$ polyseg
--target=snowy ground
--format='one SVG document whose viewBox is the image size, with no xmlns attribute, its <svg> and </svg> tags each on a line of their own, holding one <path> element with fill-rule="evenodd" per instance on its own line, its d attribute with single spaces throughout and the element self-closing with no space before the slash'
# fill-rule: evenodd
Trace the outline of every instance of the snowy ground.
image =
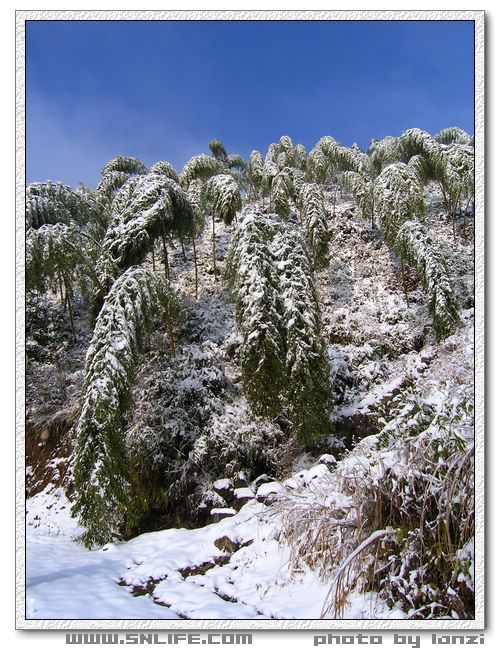
<svg viewBox="0 0 500 650">
<path fill-rule="evenodd" d="M 268 507 L 255 501 L 244 506 L 238 514 L 200 529 L 172 529 L 142 535 L 127 542 L 107 545 L 101 549 L 89 551 L 76 540 L 81 531 L 68 515 L 70 506 L 61 490 L 57 488 L 43 492 L 29 500 L 27 543 L 27 619 L 34 619 L 274 619 L 318 619 L 330 585 L 308 570 L 291 574 L 288 566 L 289 550 L 277 541 L 278 532 Z M 388 610 L 372 593 L 354 598 L 344 618 L 402 618 L 402 612 Z"/>
</svg>

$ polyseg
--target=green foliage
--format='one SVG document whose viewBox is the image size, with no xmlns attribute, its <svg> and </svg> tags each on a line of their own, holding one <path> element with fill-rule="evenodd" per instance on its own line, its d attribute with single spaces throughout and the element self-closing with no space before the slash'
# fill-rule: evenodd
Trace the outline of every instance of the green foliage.
<svg viewBox="0 0 500 650">
<path fill-rule="evenodd" d="M 283 407 L 281 396 L 285 389 L 285 344 L 282 328 L 282 311 L 279 281 L 271 248 L 271 244 L 276 231 L 276 224 L 273 220 L 247 214 L 236 230 L 226 264 L 226 276 L 232 289 L 236 304 L 236 320 L 243 336 L 243 341 L 240 352 L 240 361 L 242 369 L 244 392 L 254 413 L 271 419 L 279 415 Z"/>
<path fill-rule="evenodd" d="M 323 136 L 315 146 L 318 149 L 323 153 L 328 163 L 331 172 L 336 171 L 355 171 L 359 173 L 368 173 L 370 166 L 370 159 L 368 155 L 360 150 L 355 144 L 350 147 L 345 147 L 341 145 L 331 136 Z"/>
<path fill-rule="evenodd" d="M 271 185 L 271 204 L 275 212 L 281 217 L 287 217 L 290 211 L 295 191 L 292 174 L 290 168 L 284 168 L 273 177 Z"/>
<path fill-rule="evenodd" d="M 275 218 L 247 214 L 239 225 L 229 255 L 227 274 L 236 302 L 237 321 L 243 336 L 241 359 L 245 394 L 254 412 L 271 419 L 286 409 L 298 440 L 306 446 L 312 445 L 331 431 L 330 417 L 332 403 L 332 389 L 319 309 L 314 282 L 312 264 L 305 242 L 297 229 Z"/>
<path fill-rule="evenodd" d="M 199 179 L 193 179 L 189 185 L 187 192 L 188 199 L 193 209 L 194 215 L 194 234 L 198 235 L 202 232 L 204 224 L 206 210 L 204 190 L 204 182 Z"/>
<path fill-rule="evenodd" d="M 458 127 L 449 127 L 444 129 L 434 136 L 435 141 L 441 144 L 446 144 L 444 145 L 452 144 L 471 145 L 471 136 L 466 132 L 462 129 Z"/>
<path fill-rule="evenodd" d="M 141 176 L 132 176 L 120 190 L 113 201 L 112 208 L 113 217 L 107 232 L 103 245 L 103 254 L 99 264 L 103 287 L 108 287 L 116 276 L 116 272 L 110 272 L 114 267 L 118 272 L 136 264 L 140 264 L 151 249 L 152 243 L 156 237 L 166 234 L 181 236 L 190 234 L 194 227 L 194 212 L 187 196 L 175 182 L 162 174 L 148 174 Z"/>
<path fill-rule="evenodd" d="M 57 223 L 42 226 L 37 230 L 31 229 L 27 232 L 26 241 L 26 285 L 27 291 L 37 291 L 42 294 L 49 288 L 56 292 L 64 276 L 69 284 L 73 285 L 77 272 L 77 268 L 81 261 L 78 247 L 81 245 L 80 228 L 74 223 L 67 224 Z"/>
<path fill-rule="evenodd" d="M 420 274 L 430 298 L 430 309 L 433 316 L 434 327 L 438 341 L 450 335 L 460 318 L 458 301 L 452 290 L 448 269 L 443 255 L 438 244 L 424 225 L 416 221 L 406 221 L 400 229 L 395 243 L 398 250 L 402 255 Z"/>
<path fill-rule="evenodd" d="M 328 215 L 324 193 L 318 185 L 309 183 L 305 183 L 301 187 L 298 199 L 298 205 L 300 210 L 302 223 L 305 228 L 307 236 L 313 256 L 314 267 L 317 269 L 322 269 L 327 267 L 329 262 L 329 241 L 330 237 L 328 227 Z"/>
<path fill-rule="evenodd" d="M 260 193 L 264 180 L 264 163 L 262 155 L 258 150 L 252 150 L 246 172 L 247 178 L 257 195 Z"/>
<path fill-rule="evenodd" d="M 128 269 L 116 280 L 107 296 L 96 323 L 92 340 L 87 355 L 81 412 L 76 429 L 77 443 L 74 459 L 74 475 L 77 497 L 72 512 L 79 517 L 80 524 L 87 529 L 82 538 L 86 546 L 101 545 L 110 541 L 117 535 L 128 505 L 128 467 L 123 436 L 123 424 L 128 402 L 130 385 L 142 337 L 147 330 L 159 305 L 166 305 L 171 298 L 169 290 L 157 276 L 146 270 L 136 266 Z"/>
<path fill-rule="evenodd" d="M 304 145 L 298 143 L 295 148 L 295 159 L 296 167 L 301 171 L 305 173 L 307 170 L 308 155 Z"/>
<path fill-rule="evenodd" d="M 138 159 L 134 157 L 120 155 L 107 162 L 102 171 L 100 181 L 96 189 L 111 199 L 114 195 L 125 183 L 131 176 L 147 174 L 147 169 L 143 163 Z"/>
<path fill-rule="evenodd" d="M 459 144 L 451 144 L 442 149 L 443 171 L 443 178 L 454 211 L 461 200 L 467 199 L 472 196 L 474 189 L 474 152 L 471 146 Z"/>
<path fill-rule="evenodd" d="M 320 309 L 314 282 L 314 275 L 311 260 L 304 241 L 298 230 L 289 227 L 279 229 L 272 244 L 276 265 L 279 270 L 280 293 L 282 304 L 282 321 L 285 327 L 286 372 L 285 402 L 288 406 L 288 416 L 298 440 L 306 447 L 311 446 L 327 436 L 332 431 L 330 416 L 333 406 L 332 384 L 330 378 L 330 370 L 322 328 Z"/>
<path fill-rule="evenodd" d="M 212 213 L 222 219 L 225 225 L 230 225 L 234 219 L 238 210 L 240 210 L 242 205 L 240 191 L 237 184 L 231 175 L 227 174 L 219 174 L 208 179 L 205 185 L 204 193 L 207 209 L 212 211 Z"/>
<path fill-rule="evenodd" d="M 169 162 L 165 161 L 157 161 L 149 170 L 149 174 L 157 174 L 164 175 L 168 178 L 179 184 L 179 176 L 174 168 Z"/>
<path fill-rule="evenodd" d="M 379 141 L 373 140 L 368 151 L 373 169 L 374 175 L 379 175 L 384 168 L 389 165 L 402 160 L 403 155 L 399 138 L 391 136 L 388 136 Z"/>
<path fill-rule="evenodd" d="M 314 182 L 320 184 L 326 183 L 330 176 L 330 166 L 327 158 L 322 150 L 316 147 L 311 150 L 311 151 L 308 157 L 307 166 L 307 172 L 310 179 Z"/>
<path fill-rule="evenodd" d="M 27 228 L 38 228 L 46 224 L 64 223 L 68 225 L 71 221 L 82 224 L 87 222 L 89 218 L 90 206 L 83 196 L 70 187 L 59 182 L 55 183 L 49 181 L 33 183 L 27 186 L 26 193 L 25 215 Z"/>
<path fill-rule="evenodd" d="M 203 154 L 192 157 L 183 168 L 179 176 L 179 184 L 186 190 L 189 186 L 190 182 L 194 179 L 206 180 L 212 176 L 225 172 L 225 166 L 219 159 Z"/>
<path fill-rule="evenodd" d="M 338 183 L 350 191 L 356 203 L 361 210 L 364 219 L 373 221 L 374 211 L 374 183 L 370 177 L 353 171 L 341 172 L 337 177 Z"/>
<path fill-rule="evenodd" d="M 215 139 L 209 142 L 208 146 L 214 157 L 222 163 L 226 164 L 228 156 L 225 148 L 223 143 Z"/>
<path fill-rule="evenodd" d="M 228 169 L 235 169 L 241 172 L 245 172 L 247 165 L 242 156 L 238 154 L 232 154 L 227 157 L 226 161 L 226 165 Z"/>
<path fill-rule="evenodd" d="M 406 221 L 422 215 L 424 211 L 423 189 L 416 174 L 404 163 L 399 162 L 386 167 L 375 181 L 374 194 L 375 212 L 378 223 L 383 235 L 389 246 L 394 247 L 397 234 L 401 225 Z"/>
</svg>

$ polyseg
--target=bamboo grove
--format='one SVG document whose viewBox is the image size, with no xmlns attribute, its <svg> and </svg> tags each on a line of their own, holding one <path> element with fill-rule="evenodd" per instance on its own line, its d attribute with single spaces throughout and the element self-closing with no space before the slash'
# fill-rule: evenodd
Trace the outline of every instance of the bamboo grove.
<svg viewBox="0 0 500 650">
<path fill-rule="evenodd" d="M 440 189 L 443 209 L 451 223 L 454 237 L 466 240 L 474 208 L 474 140 L 461 129 L 449 128 L 434 136 L 416 128 L 371 143 L 367 151 L 342 145 L 329 135 L 320 139 L 310 152 L 284 135 L 264 153 L 253 150 L 247 162 L 238 154 L 228 154 L 222 142 L 211 140 L 208 154 L 194 155 L 178 173 L 168 161 L 160 161 L 148 168 L 134 157 L 118 156 L 104 166 L 97 188 L 70 187 L 58 182 L 33 183 L 26 188 L 26 286 L 28 296 L 50 293 L 59 300 L 67 316 L 72 337 L 76 338 L 73 304 L 77 292 L 86 302 L 93 328 L 74 436 L 73 470 L 76 493 L 74 510 L 87 530 L 84 540 L 88 546 L 104 544 L 119 535 L 134 488 L 130 475 L 123 434 L 135 371 L 144 338 L 153 328 L 164 328 L 168 335 L 170 357 L 176 358 L 176 322 L 182 297 L 172 291 L 170 252 L 175 245 L 192 248 L 196 300 L 199 294 L 197 243 L 205 227 L 211 228 L 213 279 L 229 291 L 235 304 L 236 320 L 242 339 L 239 356 L 244 392 L 253 413 L 265 419 L 285 418 L 291 435 L 307 449 L 333 433 L 332 416 L 341 391 L 330 368 L 315 277 L 328 268 L 331 261 L 330 231 L 339 194 L 348 191 L 359 209 L 361 217 L 380 233 L 401 272 L 400 290 L 407 294 L 406 277 L 411 267 L 427 293 L 430 313 L 437 341 L 448 337 L 459 324 L 459 310 L 444 253 L 426 225 L 425 186 L 434 182 Z M 235 231 L 224 269 L 218 269 L 216 254 L 216 220 Z"/>
</svg>

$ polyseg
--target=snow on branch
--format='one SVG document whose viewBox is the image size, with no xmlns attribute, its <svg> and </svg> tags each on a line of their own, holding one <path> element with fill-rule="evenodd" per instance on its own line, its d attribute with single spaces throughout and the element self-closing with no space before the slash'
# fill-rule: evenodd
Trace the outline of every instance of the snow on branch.
<svg viewBox="0 0 500 650">
<path fill-rule="evenodd" d="M 434 326 L 438 340 L 450 335 L 454 327 L 460 318 L 458 301 L 452 289 L 448 269 L 439 246 L 430 233 L 423 224 L 417 221 L 407 221 L 402 226 L 397 234 L 396 246 L 403 256 L 418 272 L 421 276 L 430 298 L 430 308 L 434 321 Z"/>
<path fill-rule="evenodd" d="M 109 542 L 116 535 L 127 506 L 127 466 L 125 446 L 123 436 L 123 424 L 129 396 L 130 385 L 142 337 L 148 329 L 160 305 L 166 305 L 171 298 L 170 291 L 158 276 L 138 266 L 134 266 L 125 271 L 115 282 L 106 298 L 96 323 L 91 343 L 87 353 L 81 412 L 76 429 L 77 443 L 74 461 L 74 474 L 77 497 L 73 511 L 87 530 L 82 539 L 87 546 Z"/>
</svg>

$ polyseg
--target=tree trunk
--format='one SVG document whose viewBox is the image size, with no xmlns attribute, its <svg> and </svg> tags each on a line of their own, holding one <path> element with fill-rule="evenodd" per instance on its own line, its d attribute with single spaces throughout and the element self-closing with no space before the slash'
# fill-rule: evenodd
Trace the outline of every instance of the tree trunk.
<svg viewBox="0 0 500 650">
<path fill-rule="evenodd" d="M 165 275 L 168 281 L 170 281 L 170 273 L 168 257 L 168 253 L 167 249 L 166 238 L 164 233 L 162 233 L 162 242 L 164 257 L 164 263 Z"/>
<path fill-rule="evenodd" d="M 183 240 L 181 239 L 180 241 L 183 258 L 184 262 L 187 262 L 187 259 L 184 246 Z"/>
<path fill-rule="evenodd" d="M 192 234 L 192 238 L 193 254 L 194 261 L 195 283 L 195 299 L 198 300 L 198 268 L 197 257 L 195 239 L 194 234 Z"/>
<path fill-rule="evenodd" d="M 66 310 L 65 297 L 64 299 L 63 288 L 63 284 L 60 270 L 59 269 L 58 274 L 59 288 L 61 305 L 64 307 L 64 311 Z"/>
<path fill-rule="evenodd" d="M 68 308 L 68 312 L 70 320 L 70 326 L 73 339 L 77 338 L 76 337 L 74 323 L 73 312 L 71 302 L 71 293 L 68 287 L 68 283 L 64 280 L 65 296 L 65 301 Z"/>
<path fill-rule="evenodd" d="M 409 301 L 405 275 L 404 264 L 403 256 L 401 254 L 400 258 L 401 266 L 401 273 L 403 289 L 404 290 L 407 306 L 409 309 Z"/>
<path fill-rule="evenodd" d="M 215 234 L 215 218 L 213 214 L 212 216 L 212 241 L 213 263 L 213 267 L 214 281 L 216 278 L 217 271 L 216 266 L 216 255 Z"/>
</svg>

